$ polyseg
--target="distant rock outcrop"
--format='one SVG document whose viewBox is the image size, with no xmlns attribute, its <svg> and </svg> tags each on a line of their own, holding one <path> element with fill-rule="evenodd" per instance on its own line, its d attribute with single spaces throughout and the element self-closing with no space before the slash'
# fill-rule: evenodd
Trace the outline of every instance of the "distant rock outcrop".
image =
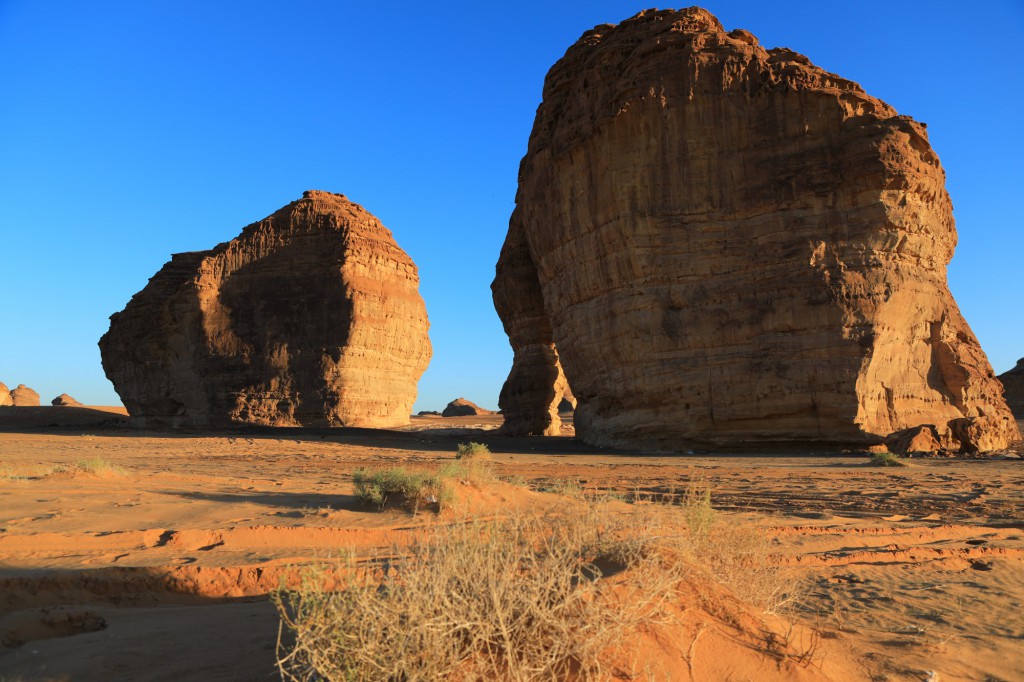
<svg viewBox="0 0 1024 682">
<path fill-rule="evenodd" d="M 408 423 L 417 384 L 431 357 L 426 309 L 418 291 L 418 268 L 377 219 L 345 196 L 310 190 L 302 198 L 247 228 L 236 238 L 208 251 L 176 254 L 129 303 L 125 310 L 112 316 L 110 329 L 99 342 L 105 370 L 132 417 L 142 424 L 212 426 L 237 424 L 389 427 Z"/>
<path fill-rule="evenodd" d="M 492 412 L 480 407 L 464 398 L 457 398 L 448 404 L 440 414 L 444 417 L 469 416 L 486 415 L 493 414 Z"/>
<path fill-rule="evenodd" d="M 7 406 L 13 406 L 13 400 L 11 397 L 10 392 L 7 386 L 0 381 L 0 407 Z"/>
<path fill-rule="evenodd" d="M 997 377 L 1003 385 L 1005 390 L 1005 398 L 1010 409 L 1017 419 L 1024 420 L 1024 358 L 1020 358 L 1015 367 Z"/>
<path fill-rule="evenodd" d="M 549 71 L 519 178 L 519 190 L 492 288 L 494 301 L 514 351 L 513 366 L 500 397 L 507 433 L 557 433 L 557 408 L 566 379 L 578 401 L 574 417 L 577 436 L 590 444 L 679 450 L 696 446 L 876 447 L 893 433 L 930 424 L 942 446 L 968 452 L 1001 448 L 1019 436 L 988 361 L 947 288 L 945 275 L 957 238 L 942 169 L 923 126 L 869 95 L 855 83 L 816 67 L 807 58 L 786 48 L 767 50 L 746 30 L 727 32 L 707 10 L 692 8 L 679 11 L 645 11 L 617 26 L 605 24 L 585 33 Z"/>
<path fill-rule="evenodd" d="M 82 406 L 82 403 L 81 403 L 66 393 L 63 393 L 52 400 L 50 405 L 57 406 L 69 406 L 73 407 Z"/>
<path fill-rule="evenodd" d="M 40 396 L 36 391 L 20 383 L 15 389 L 10 391 L 10 397 L 13 405 L 17 407 L 29 407 L 40 406 Z"/>
</svg>

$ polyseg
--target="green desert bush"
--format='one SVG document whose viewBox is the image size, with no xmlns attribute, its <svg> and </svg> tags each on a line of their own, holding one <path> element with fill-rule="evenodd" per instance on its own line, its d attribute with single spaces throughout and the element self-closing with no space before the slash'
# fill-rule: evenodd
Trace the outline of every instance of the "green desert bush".
<svg viewBox="0 0 1024 682">
<path fill-rule="evenodd" d="M 907 466 L 899 455 L 889 452 L 882 452 L 880 453 L 872 453 L 870 461 L 872 465 L 890 467 L 900 467 Z"/>
<path fill-rule="evenodd" d="M 357 497 L 366 503 L 375 505 L 382 509 L 391 501 L 396 502 L 416 513 L 423 507 L 434 505 L 440 510 L 450 506 L 454 497 L 454 492 L 448 477 L 423 471 L 409 471 L 400 467 L 372 470 L 361 468 L 354 472 L 353 479 Z"/>
<path fill-rule="evenodd" d="M 487 445 L 474 442 L 467 443 L 460 443 L 457 447 L 456 459 L 465 460 L 482 460 L 491 461 L 492 455 Z"/>
</svg>

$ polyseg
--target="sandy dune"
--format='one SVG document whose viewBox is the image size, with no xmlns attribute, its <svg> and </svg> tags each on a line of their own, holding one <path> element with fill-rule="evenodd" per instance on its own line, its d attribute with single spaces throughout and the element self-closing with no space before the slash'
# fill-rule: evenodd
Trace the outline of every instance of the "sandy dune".
<svg viewBox="0 0 1024 682">
<path fill-rule="evenodd" d="M 434 515 L 365 509 L 352 494 L 351 473 L 356 467 L 393 464 L 428 465 L 453 458 L 457 442 L 473 439 L 490 444 L 499 475 L 524 478 L 535 490 L 573 479 L 586 488 L 627 494 L 679 491 L 693 479 L 707 481 L 728 525 L 763 526 L 773 537 L 779 561 L 809 583 L 809 595 L 791 616 L 821 633 L 823 655 L 809 667 L 809 678 L 924 679 L 934 670 L 941 680 L 1020 679 L 1024 668 L 1024 522 L 1024 472 L 1020 460 L 914 460 L 905 468 L 872 468 L 863 456 L 660 456 L 602 451 L 562 438 L 507 439 L 491 432 L 501 418 L 416 419 L 407 431 L 341 430 L 258 430 L 228 434 L 139 432 L 122 427 L 108 409 L 40 408 L 34 415 L 13 408 L 0 415 L 0 667 L 1 680 L 273 680 L 277 617 L 266 597 L 292 565 L 334 555 L 343 547 L 369 556 L 435 522 Z M 478 492 L 474 503 L 492 512 L 514 504 L 558 504 L 560 497 L 511 485 Z M 100 459 L 119 471 L 55 470 L 55 465 Z M 738 679 L 771 677 L 745 668 Z"/>
</svg>

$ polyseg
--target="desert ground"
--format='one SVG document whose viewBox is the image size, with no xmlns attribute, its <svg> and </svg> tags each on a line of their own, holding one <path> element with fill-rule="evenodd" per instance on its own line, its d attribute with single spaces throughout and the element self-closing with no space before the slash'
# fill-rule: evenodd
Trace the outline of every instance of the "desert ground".
<svg viewBox="0 0 1024 682">
<path fill-rule="evenodd" d="M 342 550 L 369 557 L 446 518 L 433 512 L 367 508 L 353 494 L 352 473 L 356 468 L 398 465 L 430 467 L 453 459 L 458 442 L 475 441 L 489 445 L 499 481 L 468 499 L 474 513 L 499 514 L 511 505 L 557 506 L 567 490 L 606 494 L 626 500 L 672 495 L 697 480 L 708 487 L 721 527 L 749 528 L 772 538 L 772 561 L 806 589 L 780 616 L 815 634 L 820 645 L 798 672 L 807 679 L 921 680 L 1024 680 L 1024 468 L 1016 452 L 994 459 L 913 459 L 900 469 L 869 466 L 867 455 L 699 454 L 678 456 L 596 449 L 567 437 L 510 439 L 494 433 L 502 417 L 416 418 L 406 430 L 334 429 L 253 429 L 225 433 L 141 431 L 127 427 L 123 409 L 4 408 L 0 429 L 0 680 L 271 680 L 279 677 L 275 663 L 279 618 L 268 596 L 295 565 L 330 559 Z M 761 655 L 754 667 L 737 665 L 730 679 L 788 679 L 777 660 Z M 692 660 L 729 657 L 724 638 L 707 637 L 688 648 Z"/>
</svg>

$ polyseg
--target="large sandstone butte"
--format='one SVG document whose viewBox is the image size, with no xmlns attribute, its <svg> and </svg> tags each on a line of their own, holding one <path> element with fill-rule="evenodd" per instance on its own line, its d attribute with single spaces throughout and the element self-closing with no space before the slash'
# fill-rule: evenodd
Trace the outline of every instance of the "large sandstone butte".
<svg viewBox="0 0 1024 682">
<path fill-rule="evenodd" d="M 341 195 L 307 190 L 301 199 L 246 227 L 239 236 L 208 251 L 176 254 L 122 310 L 111 317 L 110 330 L 99 340 L 104 369 L 132 417 L 142 425 L 226 426 L 234 424 L 385 427 L 408 423 L 418 381 L 430 359 L 429 325 L 423 299 L 419 296 L 417 267 L 376 217 Z"/>
<path fill-rule="evenodd" d="M 670 449 L 778 445 L 802 447 L 880 445 L 889 434 L 931 424 L 941 447 L 969 451 L 1002 447 L 1020 437 L 986 357 L 950 295 L 945 274 L 957 240 L 942 168 L 921 125 L 787 48 L 765 50 L 747 30 L 725 31 L 715 17 L 698 7 L 679 11 L 646 11 L 616 26 L 605 24 L 585 33 L 550 70 L 519 176 L 519 190 L 492 288 L 496 307 L 514 350 L 514 364 L 500 397 L 508 433 L 557 433 L 556 408 L 567 382 L 576 398 L 575 433 L 590 444 Z"/>
<path fill-rule="evenodd" d="M 10 392 L 7 386 L 0 381 L 0 406 L 13 406 L 13 400 L 10 394 Z"/>
<path fill-rule="evenodd" d="M 998 376 L 998 378 L 1005 388 L 1005 397 L 1009 407 L 1016 418 L 1024 420 L 1024 358 L 1020 358 L 1015 367 Z"/>
</svg>

